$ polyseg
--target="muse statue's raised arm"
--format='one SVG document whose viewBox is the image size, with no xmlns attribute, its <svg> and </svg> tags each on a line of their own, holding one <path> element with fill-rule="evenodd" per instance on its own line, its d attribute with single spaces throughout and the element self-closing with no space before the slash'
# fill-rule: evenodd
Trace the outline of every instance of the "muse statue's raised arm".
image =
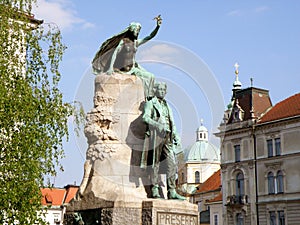
<svg viewBox="0 0 300 225">
<path fill-rule="evenodd" d="M 160 16 L 155 17 L 156 21 L 156 26 L 154 30 L 149 35 L 141 39 L 137 39 L 141 28 L 141 24 L 136 22 L 132 22 L 127 28 L 118 34 L 106 40 L 101 46 L 99 50 L 96 54 L 92 62 L 93 72 L 96 74 L 105 73 L 108 75 L 115 73 L 123 73 L 138 76 L 143 82 L 145 98 L 151 98 L 153 95 L 154 75 L 143 68 L 137 63 L 135 57 L 137 50 L 140 45 L 145 43 L 155 37 L 161 25 L 161 20 Z"/>
</svg>

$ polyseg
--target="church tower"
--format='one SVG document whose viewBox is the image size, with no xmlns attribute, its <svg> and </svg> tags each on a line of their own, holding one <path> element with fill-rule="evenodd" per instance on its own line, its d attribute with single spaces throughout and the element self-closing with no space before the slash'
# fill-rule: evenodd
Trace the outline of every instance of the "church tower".
<svg viewBox="0 0 300 225">
<path fill-rule="evenodd" d="M 209 142 L 209 137 L 207 128 L 203 124 L 202 119 L 200 125 L 196 132 L 196 139 L 195 143 L 191 145 L 184 150 L 184 160 L 183 164 L 180 168 L 178 174 L 179 177 L 178 182 L 185 190 L 181 190 L 188 193 L 205 181 L 215 172 L 219 170 L 220 166 L 220 150 L 215 146 Z"/>
<path fill-rule="evenodd" d="M 224 113 L 224 117 L 219 127 L 219 132 L 214 135 L 220 138 L 221 160 L 222 192 L 224 220 L 223 224 L 256 224 L 257 217 L 255 212 L 257 211 L 255 203 L 257 197 L 256 184 L 257 177 L 256 164 L 256 146 L 255 131 L 257 122 L 272 106 L 268 90 L 257 88 L 252 86 L 252 78 L 251 81 L 251 86 L 243 89 L 239 77 L 238 65 L 236 62 L 235 67 L 235 80 L 233 85 L 231 101 Z M 261 145 L 259 148 L 262 149 Z"/>
</svg>

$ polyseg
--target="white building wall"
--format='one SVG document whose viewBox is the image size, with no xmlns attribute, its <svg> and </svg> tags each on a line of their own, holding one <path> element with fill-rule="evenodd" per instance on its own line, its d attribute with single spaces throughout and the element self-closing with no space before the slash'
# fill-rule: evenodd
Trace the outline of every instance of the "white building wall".
<svg viewBox="0 0 300 225">
<path fill-rule="evenodd" d="M 44 218 L 49 224 L 50 225 L 63 225 L 64 208 L 58 207 L 58 206 L 56 207 L 52 207 L 48 209 L 46 209 L 46 213 Z"/>
<path fill-rule="evenodd" d="M 200 174 L 200 183 L 204 183 L 210 176 L 220 169 L 220 163 L 218 162 L 209 162 L 205 163 L 201 162 L 197 163 L 195 162 L 191 163 L 187 162 L 187 183 L 195 183 L 195 174 L 197 170 Z"/>
<path fill-rule="evenodd" d="M 210 225 L 223 225 L 223 217 L 222 206 L 222 202 L 217 202 L 219 203 L 213 203 L 209 205 L 210 209 Z M 216 220 L 217 218 L 217 222 Z"/>
</svg>

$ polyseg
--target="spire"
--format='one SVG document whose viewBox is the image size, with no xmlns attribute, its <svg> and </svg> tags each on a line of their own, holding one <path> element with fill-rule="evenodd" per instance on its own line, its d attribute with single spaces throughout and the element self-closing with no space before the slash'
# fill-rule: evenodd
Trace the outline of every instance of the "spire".
<svg viewBox="0 0 300 225">
<path fill-rule="evenodd" d="M 233 84 L 234 89 L 236 90 L 241 89 L 242 84 L 241 83 L 239 80 L 238 74 L 239 76 L 239 69 L 238 71 L 239 65 L 238 63 L 235 63 L 234 68 L 235 66 L 235 70 L 236 78 Z"/>
<path fill-rule="evenodd" d="M 237 90 L 241 90 L 242 83 L 239 80 L 239 76 L 238 78 L 239 72 L 238 67 L 239 69 L 239 64 L 236 62 L 234 66 L 235 68 L 235 73 L 236 77 L 234 83 L 233 82 L 233 87 L 232 92 L 233 90 L 232 100 L 235 99 L 235 93 Z"/>
</svg>

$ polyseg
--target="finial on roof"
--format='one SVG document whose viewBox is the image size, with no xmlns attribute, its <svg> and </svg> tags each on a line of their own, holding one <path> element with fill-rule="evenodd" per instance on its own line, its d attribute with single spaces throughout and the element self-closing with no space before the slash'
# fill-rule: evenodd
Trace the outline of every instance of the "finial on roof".
<svg viewBox="0 0 300 225">
<path fill-rule="evenodd" d="M 239 69 L 239 64 L 236 62 L 234 66 L 235 68 L 235 72 L 236 76 L 235 80 L 233 84 L 234 90 L 238 90 L 241 89 L 242 84 L 241 83 L 239 80 L 238 76 L 239 72 L 238 67 Z"/>
<path fill-rule="evenodd" d="M 239 74 L 238 67 L 239 69 L 239 64 L 236 62 L 234 66 L 235 68 L 235 74 L 238 75 Z"/>
<path fill-rule="evenodd" d="M 203 126 L 203 123 L 204 121 L 202 117 L 200 120 L 200 126 Z"/>
<path fill-rule="evenodd" d="M 253 78 L 250 78 L 251 87 L 253 87 Z"/>
</svg>

